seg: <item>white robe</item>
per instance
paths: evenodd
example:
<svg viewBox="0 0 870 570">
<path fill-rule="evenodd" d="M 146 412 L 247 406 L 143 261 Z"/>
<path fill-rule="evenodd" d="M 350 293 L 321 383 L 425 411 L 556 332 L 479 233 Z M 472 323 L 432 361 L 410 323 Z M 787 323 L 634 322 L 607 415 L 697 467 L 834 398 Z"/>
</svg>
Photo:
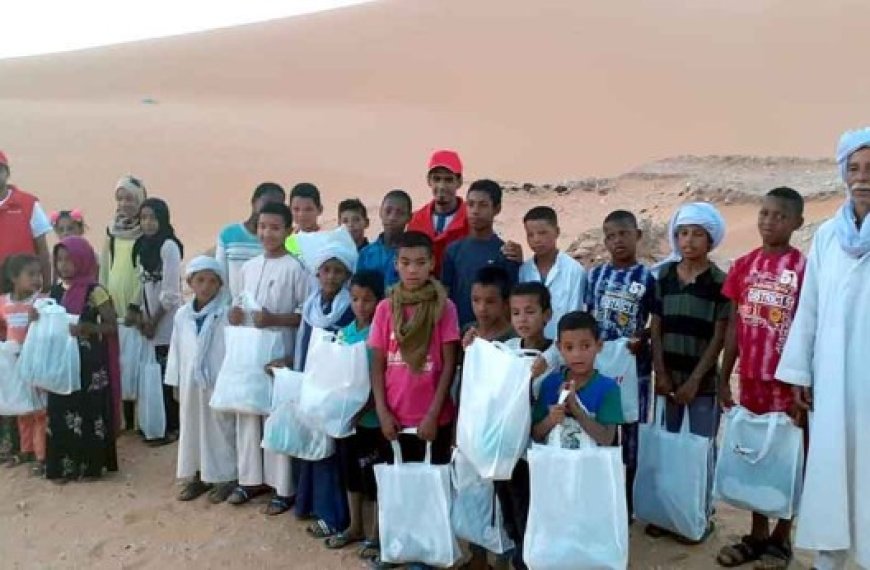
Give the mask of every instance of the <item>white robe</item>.
<svg viewBox="0 0 870 570">
<path fill-rule="evenodd" d="M 180 411 L 180 435 L 178 451 L 177 478 L 189 478 L 200 472 L 202 481 L 209 483 L 229 482 L 237 480 L 236 433 L 236 415 L 213 410 L 209 405 L 213 390 L 201 388 L 193 379 L 193 369 L 196 361 L 197 341 L 197 332 L 195 323 L 191 317 L 192 308 L 189 302 L 176 312 L 165 379 L 165 384 L 178 387 Z M 212 371 L 216 374 L 220 369 L 224 356 L 224 337 L 223 330 L 227 323 L 223 320 L 214 324 L 216 328 L 208 357 Z"/>
<path fill-rule="evenodd" d="M 849 256 L 840 248 L 833 221 L 827 221 L 817 232 L 810 252 L 799 306 L 777 372 L 777 378 L 795 385 L 813 387 L 814 397 L 813 412 L 810 417 L 810 446 L 808 451 L 806 476 L 795 543 L 798 547 L 819 551 L 848 550 L 852 559 L 865 568 L 870 568 L 870 423 L 870 373 L 867 362 L 870 351 L 870 254 L 858 259 Z"/>
</svg>

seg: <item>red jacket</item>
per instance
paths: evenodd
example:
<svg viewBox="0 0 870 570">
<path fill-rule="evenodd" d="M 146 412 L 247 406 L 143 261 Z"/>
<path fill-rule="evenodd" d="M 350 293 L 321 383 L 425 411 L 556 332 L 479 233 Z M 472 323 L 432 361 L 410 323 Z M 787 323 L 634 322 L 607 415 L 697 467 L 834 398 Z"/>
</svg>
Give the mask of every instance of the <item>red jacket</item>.
<svg viewBox="0 0 870 570">
<path fill-rule="evenodd" d="M 9 185 L 10 194 L 0 206 L 0 267 L 7 257 L 18 254 L 27 254 L 36 255 L 36 250 L 32 230 L 30 224 L 37 198 L 14 187 Z"/>
<path fill-rule="evenodd" d="M 455 214 L 447 228 L 437 236 L 433 224 L 433 209 L 434 203 L 430 201 L 427 205 L 414 213 L 407 227 L 407 231 L 417 231 L 427 234 L 433 241 L 435 262 L 434 275 L 440 276 L 442 259 L 448 245 L 468 236 L 470 230 L 468 222 L 466 205 L 462 199 L 457 197 L 459 204 Z"/>
</svg>

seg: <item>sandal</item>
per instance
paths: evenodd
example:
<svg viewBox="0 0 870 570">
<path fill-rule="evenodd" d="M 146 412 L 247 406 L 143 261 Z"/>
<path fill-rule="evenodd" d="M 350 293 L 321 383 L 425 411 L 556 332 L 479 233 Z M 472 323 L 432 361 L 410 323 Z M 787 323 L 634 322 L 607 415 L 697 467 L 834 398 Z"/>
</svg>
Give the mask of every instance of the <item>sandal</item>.
<svg viewBox="0 0 870 570">
<path fill-rule="evenodd" d="M 731 568 L 736 567 L 759 560 L 766 547 L 765 541 L 755 538 L 750 535 L 746 535 L 741 538 L 739 543 L 723 546 L 716 558 L 717 563 L 722 567 Z"/>
<path fill-rule="evenodd" d="M 670 536 L 674 533 L 668 530 L 658 526 L 652 524 L 648 524 L 645 528 L 644 533 L 648 536 L 652 538 L 657 539 Z"/>
<path fill-rule="evenodd" d="M 38 461 L 31 469 L 31 476 L 36 477 L 41 477 L 45 476 L 45 465 L 44 461 Z"/>
<path fill-rule="evenodd" d="M 34 453 L 21 453 L 17 454 L 13 454 L 9 459 L 6 465 L 7 468 L 14 468 L 24 464 L 34 462 L 36 459 Z"/>
<path fill-rule="evenodd" d="M 207 498 L 211 504 L 219 504 L 226 501 L 238 484 L 234 482 L 226 482 L 224 483 L 214 484 L 208 493 Z"/>
<path fill-rule="evenodd" d="M 264 514 L 271 516 L 276 516 L 284 513 L 288 511 L 292 508 L 294 501 L 294 497 L 284 497 L 276 495 L 270 501 L 264 510 Z"/>
<path fill-rule="evenodd" d="M 388 570 L 401 567 L 400 565 L 386 562 L 383 562 L 378 554 L 375 558 L 369 560 L 369 567 L 373 570 Z"/>
<path fill-rule="evenodd" d="M 700 539 L 696 540 L 691 539 L 678 535 L 674 534 L 674 540 L 679 543 L 683 545 L 690 546 L 695 546 L 703 544 L 710 536 L 715 529 L 715 525 L 713 521 L 710 521 L 704 533 Z"/>
<path fill-rule="evenodd" d="M 793 557 L 793 552 L 789 543 L 770 539 L 763 547 L 758 562 L 754 567 L 757 570 L 783 570 L 787 569 Z"/>
<path fill-rule="evenodd" d="M 337 550 L 342 549 L 350 545 L 360 543 L 365 539 L 364 536 L 354 536 L 346 531 L 341 531 L 330 537 L 326 538 L 325 543 L 326 548 L 333 550 Z"/>
<path fill-rule="evenodd" d="M 239 484 L 231 493 L 227 499 L 227 503 L 237 506 L 245 504 L 255 497 L 264 493 L 265 491 L 259 487 L 247 487 Z"/>
<path fill-rule="evenodd" d="M 212 486 L 197 479 L 195 479 L 187 483 L 183 488 L 177 497 L 177 500 L 185 502 L 194 500 L 210 490 Z"/>
<path fill-rule="evenodd" d="M 317 539 L 325 539 L 333 536 L 337 534 L 337 531 L 329 527 L 328 523 L 321 519 L 320 518 L 306 528 L 306 533 L 310 536 Z"/>
<path fill-rule="evenodd" d="M 357 554 L 360 559 L 366 561 L 371 561 L 380 556 L 380 545 L 378 540 L 367 539 L 362 542 Z"/>
</svg>

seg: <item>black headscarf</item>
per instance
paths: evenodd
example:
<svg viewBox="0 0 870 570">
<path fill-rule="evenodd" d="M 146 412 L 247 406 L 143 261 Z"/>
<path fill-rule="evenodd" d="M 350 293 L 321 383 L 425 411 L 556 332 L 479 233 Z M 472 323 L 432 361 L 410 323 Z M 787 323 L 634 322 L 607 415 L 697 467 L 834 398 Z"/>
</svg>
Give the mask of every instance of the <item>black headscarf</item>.
<svg viewBox="0 0 870 570">
<path fill-rule="evenodd" d="M 172 240 L 178 245 L 181 257 L 183 257 L 183 245 L 177 237 L 170 221 L 169 208 L 165 201 L 158 198 L 148 198 L 141 204 L 140 209 L 145 208 L 151 209 L 158 222 L 158 232 L 152 236 L 143 235 L 136 240 L 132 253 L 134 265 L 140 265 L 147 275 L 156 278 L 162 277 L 162 266 L 161 249 L 166 240 Z"/>
</svg>

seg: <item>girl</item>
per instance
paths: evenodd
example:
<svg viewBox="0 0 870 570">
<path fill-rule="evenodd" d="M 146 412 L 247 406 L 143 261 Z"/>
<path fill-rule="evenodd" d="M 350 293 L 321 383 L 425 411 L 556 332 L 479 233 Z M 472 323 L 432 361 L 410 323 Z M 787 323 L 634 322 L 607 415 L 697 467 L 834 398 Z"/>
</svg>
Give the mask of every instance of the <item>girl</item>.
<svg viewBox="0 0 870 570">
<path fill-rule="evenodd" d="M 54 249 L 55 266 L 63 284 L 53 285 L 50 296 L 64 306 L 69 313 L 80 316 L 78 323 L 70 326 L 70 333 L 78 338 L 81 364 L 81 389 L 69 395 L 48 394 L 47 405 L 46 478 L 60 484 L 79 479 L 94 480 L 102 476 L 103 470 L 114 471 L 118 470 L 112 407 L 119 394 L 118 377 L 110 374 L 110 360 L 109 337 L 117 334 L 117 316 L 109 293 L 95 281 L 95 253 L 87 241 L 74 236 L 63 239 Z"/>
<path fill-rule="evenodd" d="M 371 404 L 359 414 L 355 434 L 338 442 L 338 453 L 344 480 L 347 486 L 347 493 L 350 510 L 350 526 L 326 540 L 325 544 L 328 549 L 338 549 L 363 540 L 363 545 L 358 554 L 362 560 L 374 559 L 380 552 L 378 539 L 377 492 L 373 468 L 374 464 L 382 462 L 380 454 L 382 436 L 376 412 Z M 345 345 L 367 341 L 371 323 L 377 304 L 384 296 L 383 275 L 377 271 L 363 271 L 354 275 L 350 283 L 351 306 L 355 320 L 340 331 L 339 338 Z M 365 533 L 364 508 L 369 508 L 373 516 L 369 532 Z"/>
<path fill-rule="evenodd" d="M 146 190 L 142 182 L 133 176 L 124 176 L 117 183 L 115 193 L 117 207 L 114 221 L 107 230 L 107 239 L 104 245 L 99 262 L 99 281 L 112 297 L 118 317 L 122 319 L 126 316 L 128 308 L 138 302 L 140 297 L 140 284 L 139 275 L 133 263 L 132 249 L 136 241 L 142 234 L 139 217 L 140 206 L 146 197 Z"/>
<path fill-rule="evenodd" d="M 311 256 L 319 287 L 305 302 L 302 313 L 302 323 L 295 353 L 294 369 L 304 371 L 311 335 L 314 328 L 337 332 L 354 320 L 350 293 L 345 285 L 357 261 L 357 251 L 351 238 L 347 244 L 337 242 L 325 245 Z M 301 519 L 315 517 L 315 522 L 306 529 L 309 535 L 315 538 L 327 538 L 348 527 L 349 519 L 347 500 L 343 487 L 339 459 L 335 456 L 319 461 L 293 460 L 293 474 L 297 477 L 296 516 Z"/>
<path fill-rule="evenodd" d="M 214 385 L 224 357 L 224 329 L 227 325 L 225 276 L 219 262 L 212 257 L 200 256 L 191 261 L 187 268 L 187 282 L 194 294 L 194 299 L 182 307 L 174 316 L 175 328 L 170 347 L 166 375 L 166 385 L 178 387 L 181 407 L 181 429 L 178 452 L 177 477 L 189 479 L 178 496 L 179 501 L 190 501 L 207 492 L 212 503 L 224 502 L 236 485 L 237 473 L 235 415 L 214 411 L 209 405 Z"/>
<path fill-rule="evenodd" d="M 62 210 L 51 213 L 50 218 L 51 223 L 56 235 L 59 240 L 72 236 L 83 236 L 85 232 L 86 227 L 81 210 L 77 209 L 71 210 Z"/>
<path fill-rule="evenodd" d="M 22 254 L 7 258 L 2 269 L 3 290 L 10 292 L 0 298 L 0 338 L 23 344 L 27 333 L 34 301 L 40 297 L 43 284 L 40 261 L 37 257 L 27 254 Z M 44 471 L 46 427 L 46 412 L 42 410 L 34 413 L 17 417 L 17 426 L 20 453 L 8 455 L 9 468 L 36 460 L 37 464 L 32 470 L 34 475 L 42 475 Z M 5 423 L 12 423 L 13 417 L 2 418 Z"/>
<path fill-rule="evenodd" d="M 168 206 L 162 199 L 149 198 L 143 201 L 139 211 L 139 217 L 142 234 L 135 242 L 132 254 L 134 266 L 139 268 L 141 291 L 138 312 L 130 311 L 127 316 L 127 321 L 134 325 L 154 344 L 157 358 L 165 375 L 167 359 L 175 314 L 182 301 L 181 280 L 181 260 L 183 256 L 183 246 L 176 236 L 171 224 Z M 166 420 L 166 432 L 163 438 L 149 441 L 149 445 L 156 446 L 167 444 L 176 441 L 179 427 L 178 405 L 173 396 L 173 391 L 170 386 L 162 385 Z"/>
</svg>

